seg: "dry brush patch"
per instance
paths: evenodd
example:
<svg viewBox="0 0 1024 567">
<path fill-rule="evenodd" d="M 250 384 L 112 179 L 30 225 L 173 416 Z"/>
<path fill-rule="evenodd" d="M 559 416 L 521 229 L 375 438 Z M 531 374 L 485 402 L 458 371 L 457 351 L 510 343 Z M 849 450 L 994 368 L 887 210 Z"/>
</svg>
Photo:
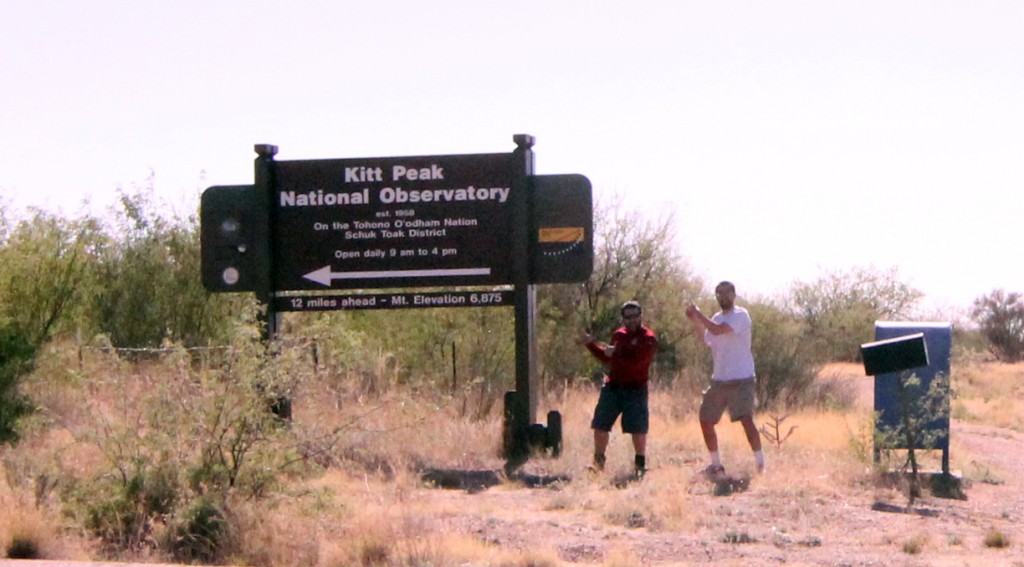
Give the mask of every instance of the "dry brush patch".
<svg viewBox="0 0 1024 567">
<path fill-rule="evenodd" d="M 40 507 L 26 500 L 24 493 L 20 495 L 12 492 L 9 487 L 3 486 L 0 491 L 0 557 L 8 557 L 16 559 L 36 559 L 55 558 L 88 559 L 88 541 L 64 537 L 61 532 L 61 521 L 59 511 L 49 506 Z"/>
<path fill-rule="evenodd" d="M 981 362 L 964 367 L 954 375 L 953 387 L 957 394 L 953 404 L 953 418 L 973 423 L 981 423 L 1024 433 L 1024 362 L 1012 364 L 1005 364 L 993 362 Z"/>
<path fill-rule="evenodd" d="M 872 511 L 873 502 L 902 503 L 898 488 L 881 483 L 870 452 L 870 407 L 859 404 L 845 410 L 827 408 L 786 411 L 787 423 L 799 427 L 781 444 L 767 446 L 768 472 L 752 478 L 747 489 L 720 497 L 699 473 L 706 458 L 695 416 L 695 402 L 680 391 L 655 389 L 651 395 L 652 425 L 648 454 L 651 471 L 642 483 L 618 482 L 632 469 L 632 448 L 627 436 L 613 432 L 605 474 L 587 474 L 593 451 L 589 419 L 597 393 L 591 386 L 564 388 L 541 402 L 540 414 L 553 407 L 563 412 L 564 450 L 561 459 L 533 458 L 525 467 L 531 474 L 569 477 L 571 481 L 530 489 L 511 478 L 480 492 L 431 489 L 421 478 L 425 468 L 500 472 L 501 419 L 497 411 L 482 416 L 466 409 L 466 393 L 445 394 L 397 385 L 370 393 L 351 377 L 305 368 L 293 390 L 293 423 L 274 437 L 272 447 L 299 466 L 274 471 L 275 487 L 260 497 L 229 489 L 220 511 L 234 538 L 225 561 L 255 565 L 558 565 L 566 563 L 601 565 L 766 562 L 808 563 L 882 561 L 902 554 L 931 564 L 940 556 L 993 558 L 998 563 L 1016 555 L 1023 510 L 1005 495 L 1020 488 L 1013 475 L 1021 472 L 978 453 L 968 455 L 954 436 L 954 448 L 1005 481 L 979 484 L 1003 507 L 987 515 L 965 503 L 925 499 L 920 506 L 938 512 L 938 517 Z M 62 488 L 110 471 L 110 456 L 87 431 L 126 431 L 141 423 L 143 435 L 155 429 L 144 409 L 154 393 L 184 379 L 177 396 L 201 395 L 177 361 L 128 364 L 96 353 L 82 363 L 80 376 L 65 371 L 37 375 L 31 384 L 45 407 L 19 449 L 3 449 L 2 506 L 18 515 L 0 515 L 0 536 L 7 545 L 17 527 L 48 558 L 98 556 L 91 536 L 66 516 Z M 739 425 L 723 421 L 719 428 L 722 456 L 732 475 L 753 475 L 753 459 Z M 167 550 L 157 545 L 160 532 L 168 533 L 171 517 L 153 517 L 152 547 L 122 553 L 121 559 L 168 560 Z M 1005 382 L 1020 384 L 1021 369 L 979 368 L 973 379 L 978 388 L 1011 388 Z M 864 388 L 872 380 L 850 367 L 831 367 L 827 380 Z M 103 369 L 101 379 L 88 379 L 91 364 Z"/>
</svg>

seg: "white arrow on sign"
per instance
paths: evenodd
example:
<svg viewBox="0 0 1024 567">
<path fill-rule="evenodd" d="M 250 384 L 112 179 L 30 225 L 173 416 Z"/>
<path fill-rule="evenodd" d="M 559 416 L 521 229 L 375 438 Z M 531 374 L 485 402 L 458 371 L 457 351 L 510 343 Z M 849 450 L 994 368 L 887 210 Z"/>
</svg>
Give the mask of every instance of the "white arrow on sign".
<svg viewBox="0 0 1024 567">
<path fill-rule="evenodd" d="M 329 265 L 304 275 L 303 277 L 320 284 L 330 287 L 333 280 L 338 279 L 400 278 L 440 277 L 461 276 L 485 276 L 491 273 L 491 268 L 437 269 L 439 270 L 413 270 L 379 271 L 333 272 Z"/>
</svg>

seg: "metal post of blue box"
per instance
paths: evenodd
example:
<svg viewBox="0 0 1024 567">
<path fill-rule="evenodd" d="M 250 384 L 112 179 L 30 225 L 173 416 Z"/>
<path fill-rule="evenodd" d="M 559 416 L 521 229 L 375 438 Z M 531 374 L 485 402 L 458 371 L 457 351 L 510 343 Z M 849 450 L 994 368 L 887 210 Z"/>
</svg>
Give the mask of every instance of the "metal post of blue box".
<svg viewBox="0 0 1024 567">
<path fill-rule="evenodd" d="M 897 428 L 902 417 L 899 399 L 900 381 L 905 375 L 914 374 L 920 379 L 923 391 L 928 391 L 933 380 L 940 376 L 949 377 L 952 342 L 952 325 L 945 322 L 880 322 L 875 324 L 876 346 L 881 342 L 891 344 L 901 337 L 910 339 L 910 335 L 923 335 L 926 353 L 923 359 L 918 355 L 904 354 L 895 358 L 908 364 L 925 363 L 920 366 L 898 369 L 885 368 L 884 363 L 877 367 L 880 371 L 875 373 L 874 408 L 879 415 L 876 425 L 877 430 Z M 913 447 L 917 449 L 942 449 L 942 472 L 949 474 L 949 415 L 947 411 L 927 424 L 926 430 L 938 433 L 938 441 L 927 447 Z M 865 356 L 866 373 L 873 374 L 868 365 L 870 356 Z M 949 391 L 947 381 L 945 396 L 948 404 Z M 875 460 L 879 460 L 879 449 L 875 447 Z"/>
</svg>

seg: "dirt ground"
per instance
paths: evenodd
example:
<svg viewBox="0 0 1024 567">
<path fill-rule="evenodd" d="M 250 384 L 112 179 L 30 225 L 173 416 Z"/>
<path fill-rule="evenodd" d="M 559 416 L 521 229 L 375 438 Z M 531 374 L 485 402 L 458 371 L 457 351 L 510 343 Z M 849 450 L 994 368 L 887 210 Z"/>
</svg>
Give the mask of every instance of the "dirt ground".
<svg viewBox="0 0 1024 567">
<path fill-rule="evenodd" d="M 801 498 L 798 489 L 761 488 L 762 479 L 753 478 L 747 490 L 716 497 L 713 485 L 695 475 L 690 484 L 678 488 L 688 492 L 689 513 L 699 518 L 692 530 L 661 530 L 644 525 L 644 517 L 636 517 L 635 527 L 618 527 L 594 520 L 591 514 L 563 509 L 550 510 L 551 495 L 545 489 L 491 489 L 477 493 L 437 491 L 434 498 L 462 500 L 461 509 L 479 509 L 486 500 L 487 517 L 469 514 L 446 517 L 452 528 L 470 533 L 496 544 L 525 550 L 554 547 L 562 561 L 572 564 L 607 564 L 609 554 L 616 550 L 644 565 L 824 565 L 847 566 L 890 565 L 1024 566 L 1024 458 L 1024 436 L 1008 430 L 953 423 L 951 435 L 955 450 L 973 462 L 974 474 L 985 479 L 972 481 L 965 491 L 968 500 L 937 498 L 927 492 L 907 510 L 907 501 L 900 492 L 872 487 L 837 487 L 833 494 Z M 987 547 L 985 537 L 995 530 L 1012 542 L 1007 548 Z M 768 471 L 767 475 L 790 475 L 800 485 L 799 471 Z M 638 490 L 632 483 L 621 491 Z M 910 553 L 916 544 L 920 551 Z"/>
<path fill-rule="evenodd" d="M 565 564 L 618 565 L 808 565 L 863 566 L 876 565 L 981 566 L 1024 565 L 1024 435 L 1011 430 L 952 421 L 951 430 L 951 470 L 962 478 L 966 499 L 937 498 L 927 491 L 909 507 L 905 492 L 869 482 L 829 486 L 820 479 L 801 478 L 801 470 L 770 470 L 762 477 L 752 477 L 749 485 L 726 495 L 716 495 L 715 486 L 698 473 L 703 463 L 682 464 L 694 471 L 688 481 L 679 483 L 678 490 L 688 493 L 674 498 L 685 505 L 693 524 L 682 529 L 658 528 L 641 513 L 618 526 L 578 505 L 552 506 L 551 489 L 510 489 L 501 486 L 479 492 L 435 491 L 427 496 L 438 499 L 437 506 L 469 511 L 487 509 L 488 514 L 461 513 L 442 516 L 451 528 L 499 545 L 524 550 L 553 548 Z M 615 478 L 608 478 L 606 490 L 619 490 L 626 499 L 644 489 L 634 482 L 615 489 Z M 871 404 L 871 382 L 861 377 L 860 403 Z M 994 546 L 992 539 L 1002 535 L 1009 546 Z M 656 468 L 643 483 L 658 483 Z M 663 483 L 656 490 L 667 490 Z"/>
</svg>

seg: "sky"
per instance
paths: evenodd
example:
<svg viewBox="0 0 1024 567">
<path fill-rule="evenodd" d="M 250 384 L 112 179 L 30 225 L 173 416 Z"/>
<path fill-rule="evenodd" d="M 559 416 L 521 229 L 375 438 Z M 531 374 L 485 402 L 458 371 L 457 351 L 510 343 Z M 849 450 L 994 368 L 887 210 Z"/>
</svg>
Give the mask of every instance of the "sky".
<svg viewBox="0 0 1024 567">
<path fill-rule="evenodd" d="M 253 183 L 254 144 L 275 144 L 281 160 L 511 152 L 515 133 L 534 135 L 537 174 L 581 173 L 590 179 L 598 204 L 620 200 L 642 220 L 671 215 L 680 252 L 706 281 L 733 280 L 741 295 L 778 295 L 798 282 L 860 267 L 898 271 L 901 280 L 925 293 L 924 305 L 945 313 L 997 288 L 1024 292 L 1019 225 L 1024 205 L 1024 3 L 1016 0 L 924 1 L 555 1 L 257 1 L 9 0 L 0 23 L 0 196 L 13 208 L 37 207 L 69 215 L 112 206 L 118 192 L 151 184 L 172 209 L 194 210 L 205 187 Z"/>
</svg>

